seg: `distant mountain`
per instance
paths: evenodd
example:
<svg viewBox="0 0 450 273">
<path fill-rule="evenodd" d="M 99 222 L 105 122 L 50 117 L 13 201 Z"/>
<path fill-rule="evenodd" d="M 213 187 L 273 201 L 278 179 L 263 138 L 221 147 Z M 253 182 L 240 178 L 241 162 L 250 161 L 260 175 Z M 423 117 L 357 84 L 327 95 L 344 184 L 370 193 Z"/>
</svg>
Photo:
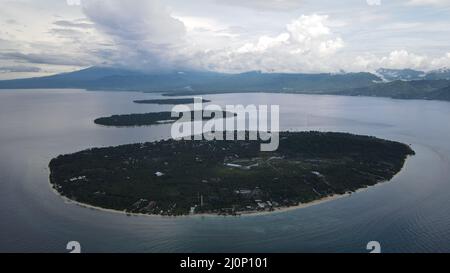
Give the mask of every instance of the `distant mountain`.
<svg viewBox="0 0 450 273">
<path fill-rule="evenodd" d="M 395 81 L 387 83 L 378 83 L 370 86 L 346 90 L 337 93 L 342 95 L 361 96 L 388 97 L 398 99 L 416 99 L 439 100 L 450 100 L 450 80 L 415 80 L 413 81 Z"/>
<path fill-rule="evenodd" d="M 377 73 L 380 77 L 370 73 L 309 74 L 248 72 L 239 74 L 233 74 L 199 71 L 180 71 L 160 73 L 147 73 L 124 69 L 105 67 L 92 67 L 83 70 L 44 77 L 14 80 L 0 81 L 0 89 L 62 88 L 77 88 L 93 90 L 123 91 L 163 92 L 169 95 L 188 95 L 217 93 L 260 92 L 298 93 L 388 97 L 402 99 L 423 99 L 450 100 L 450 70 L 446 69 L 437 70 L 426 73 L 409 69 L 399 70 L 380 69 Z"/>
<path fill-rule="evenodd" d="M 392 81 L 401 80 L 405 81 L 418 80 L 450 80 L 450 68 L 444 68 L 427 72 L 409 69 L 387 69 L 381 68 L 376 71 L 376 74 L 382 78 L 386 81 Z"/>
<path fill-rule="evenodd" d="M 344 88 L 352 88 L 370 85 L 381 79 L 373 74 L 367 73 L 329 74 L 304 74 L 272 73 L 249 72 L 240 74 L 230 74 L 216 79 L 212 82 L 205 82 L 192 85 L 192 89 L 196 91 L 218 92 L 229 91 L 246 91 L 250 92 L 257 91 L 284 92 L 310 92 L 315 93 L 328 92 L 332 92 L 340 90 Z"/>
<path fill-rule="evenodd" d="M 205 72 L 203 73 L 195 73 L 195 75 L 190 75 L 183 73 L 148 74 L 137 71 L 123 69 L 104 67 L 92 67 L 85 69 L 68 73 L 64 73 L 51 76 L 34 78 L 12 80 L 0 81 L 0 89 L 22 89 L 41 88 L 77 88 L 107 90 L 137 90 L 141 89 L 150 90 L 168 90 L 172 88 L 179 88 L 190 84 L 197 81 L 206 81 L 216 73 Z"/>
<path fill-rule="evenodd" d="M 425 78 L 429 80 L 433 80 L 444 79 L 450 80 L 450 68 L 443 68 L 441 69 L 435 70 L 428 72 Z"/>
<path fill-rule="evenodd" d="M 389 69 L 381 68 L 376 71 L 376 74 L 383 78 L 386 81 L 390 81 L 403 80 L 407 81 L 412 80 L 419 80 L 423 79 L 426 75 L 426 73 L 422 71 L 420 71 L 409 69 Z"/>
<path fill-rule="evenodd" d="M 92 67 L 83 70 L 51 76 L 36 78 L 0 81 L 0 89 L 58 88 L 80 88 L 98 90 L 135 90 L 152 92 L 156 91 L 169 92 L 234 92 L 239 91 L 254 92 L 259 91 L 282 92 L 292 91 L 329 92 L 352 88 L 367 86 L 382 79 L 370 73 L 326 74 L 305 74 L 271 73 L 252 72 L 237 74 L 229 74 L 212 72 L 196 71 L 157 73 L 152 74 L 129 70 L 113 68 Z"/>
</svg>

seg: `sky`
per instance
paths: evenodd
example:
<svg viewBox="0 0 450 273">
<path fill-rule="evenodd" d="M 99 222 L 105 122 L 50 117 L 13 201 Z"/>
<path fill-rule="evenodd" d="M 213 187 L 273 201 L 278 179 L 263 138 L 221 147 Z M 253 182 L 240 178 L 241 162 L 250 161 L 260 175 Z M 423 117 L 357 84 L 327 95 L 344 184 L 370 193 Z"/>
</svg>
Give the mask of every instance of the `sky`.
<svg viewBox="0 0 450 273">
<path fill-rule="evenodd" d="M 305 73 L 374 71 L 379 68 L 431 70 L 450 66 L 450 0 L 352 0 L 332 1 L 310 0 L 96 0 L 0 0 L 0 79 L 12 79 L 47 75 L 77 70 L 92 66 L 110 66 L 141 70 L 152 73 L 167 71 L 203 70 L 235 73 L 249 71 Z"/>
</svg>

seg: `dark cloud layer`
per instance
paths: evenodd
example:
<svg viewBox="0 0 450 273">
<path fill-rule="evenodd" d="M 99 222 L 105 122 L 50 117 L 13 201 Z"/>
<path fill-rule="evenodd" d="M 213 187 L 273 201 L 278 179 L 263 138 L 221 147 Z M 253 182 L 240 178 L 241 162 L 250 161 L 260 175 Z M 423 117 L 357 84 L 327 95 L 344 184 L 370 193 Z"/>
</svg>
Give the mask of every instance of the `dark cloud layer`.
<svg viewBox="0 0 450 273">
<path fill-rule="evenodd" d="M 29 63 L 36 64 L 64 65 L 73 66 L 85 66 L 90 64 L 86 62 L 69 56 L 61 54 L 26 54 L 18 52 L 10 52 L 8 53 L 0 53 L 0 59 L 10 60 Z"/>
<path fill-rule="evenodd" d="M 87 18 L 95 24 L 97 30 L 114 40 L 118 51 L 119 57 L 116 61 L 124 65 L 143 66 L 143 67 L 160 69 L 171 66 L 176 48 L 183 44 L 186 31 L 184 24 L 179 20 L 171 16 L 163 2 L 158 0 L 149 1 L 145 0 L 131 0 L 127 1 L 119 0 L 92 0 L 83 2 L 83 11 Z"/>
<path fill-rule="evenodd" d="M 57 20 L 59 21 L 55 21 L 53 24 L 59 27 L 73 28 L 88 29 L 92 28 L 95 26 L 91 23 L 79 22 L 74 21 L 62 20 Z"/>
<path fill-rule="evenodd" d="M 0 73 L 34 73 L 41 72 L 41 68 L 32 66 L 6 66 L 4 67 L 0 67 Z"/>
</svg>

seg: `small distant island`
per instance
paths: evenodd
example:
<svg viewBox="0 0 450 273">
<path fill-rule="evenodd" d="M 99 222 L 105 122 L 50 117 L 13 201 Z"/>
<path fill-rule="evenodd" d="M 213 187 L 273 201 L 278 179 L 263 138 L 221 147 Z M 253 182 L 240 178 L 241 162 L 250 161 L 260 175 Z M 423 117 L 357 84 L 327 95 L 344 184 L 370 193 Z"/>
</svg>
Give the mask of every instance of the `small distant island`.
<svg viewBox="0 0 450 273">
<path fill-rule="evenodd" d="M 162 99 L 142 100 L 135 100 L 134 103 L 141 104 L 151 104 L 168 105 L 172 105 L 189 104 L 193 104 L 194 102 L 194 98 L 180 98 L 178 99 Z M 210 100 L 202 99 L 202 103 L 207 103 L 211 102 Z"/>
<path fill-rule="evenodd" d="M 301 132 L 281 132 L 280 137 L 280 148 L 275 152 L 260 152 L 260 141 L 201 141 L 169 140 L 104 148 L 91 149 L 72 154 L 59 156 L 50 162 L 50 182 L 58 193 L 74 201 L 92 206 L 134 214 L 162 215 L 167 216 L 212 214 L 217 215 L 237 215 L 264 211 L 268 212 L 321 200 L 331 196 L 340 195 L 390 180 L 402 169 L 407 157 L 416 154 L 408 145 L 367 136 L 361 136 L 343 133 Z"/>
<path fill-rule="evenodd" d="M 172 117 L 172 112 L 154 112 L 152 113 L 136 114 L 114 115 L 109 117 L 105 117 L 99 118 L 95 120 L 95 124 L 106 126 L 123 127 L 144 126 L 155 125 L 168 124 L 173 123 L 178 119 Z M 203 111 L 201 114 L 204 120 L 216 118 L 214 112 L 206 113 L 209 111 Z M 222 111 L 222 114 L 219 118 L 231 116 L 236 116 L 236 114 L 224 111 Z M 196 113 L 192 110 L 191 115 L 192 121 Z M 211 116 L 211 118 L 204 118 L 205 114 L 207 116 Z"/>
</svg>

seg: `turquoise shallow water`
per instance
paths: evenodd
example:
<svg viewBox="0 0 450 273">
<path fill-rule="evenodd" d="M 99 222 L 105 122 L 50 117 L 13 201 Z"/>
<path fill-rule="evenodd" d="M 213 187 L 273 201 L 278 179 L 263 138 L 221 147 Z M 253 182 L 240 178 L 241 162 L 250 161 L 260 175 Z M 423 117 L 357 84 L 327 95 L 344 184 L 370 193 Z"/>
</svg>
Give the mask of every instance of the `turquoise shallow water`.
<svg viewBox="0 0 450 273">
<path fill-rule="evenodd" d="M 170 106 L 133 105 L 132 100 L 159 97 L 154 95 L 140 93 L 90 92 L 79 90 L 12 90 L 0 92 L 0 251 L 35 252 L 64 252 L 68 241 L 80 241 L 83 251 L 92 252 L 365 252 L 367 242 L 375 240 L 380 242 L 384 252 L 450 252 L 450 103 L 434 101 L 396 100 L 377 98 L 276 94 L 233 94 L 204 96 L 217 104 L 279 104 L 281 111 L 281 129 L 286 130 L 311 130 L 338 131 L 372 135 L 411 144 L 418 154 L 409 159 L 404 169 L 392 181 L 342 199 L 303 209 L 269 215 L 235 218 L 229 217 L 183 218 L 133 217 L 88 209 L 66 203 L 49 188 L 47 163 L 57 155 L 94 147 L 149 141 L 169 137 L 170 126 L 135 128 L 107 128 L 95 125 L 92 120 L 105 115 L 169 110 Z"/>
</svg>

